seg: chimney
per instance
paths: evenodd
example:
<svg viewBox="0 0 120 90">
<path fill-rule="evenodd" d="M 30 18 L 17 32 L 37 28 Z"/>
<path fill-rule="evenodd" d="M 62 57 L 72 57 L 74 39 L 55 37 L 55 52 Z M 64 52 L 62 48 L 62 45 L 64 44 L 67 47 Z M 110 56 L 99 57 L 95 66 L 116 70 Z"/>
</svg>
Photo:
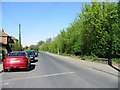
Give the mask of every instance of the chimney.
<svg viewBox="0 0 120 90">
<path fill-rule="evenodd" d="M 4 32 L 4 29 L 2 29 L 2 32 Z"/>
</svg>

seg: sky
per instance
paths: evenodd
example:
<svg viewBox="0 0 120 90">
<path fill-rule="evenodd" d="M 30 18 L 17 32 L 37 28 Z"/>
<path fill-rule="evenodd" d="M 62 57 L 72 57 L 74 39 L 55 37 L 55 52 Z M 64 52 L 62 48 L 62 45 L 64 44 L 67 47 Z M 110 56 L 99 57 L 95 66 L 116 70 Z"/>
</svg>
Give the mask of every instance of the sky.
<svg viewBox="0 0 120 90">
<path fill-rule="evenodd" d="M 52 38 L 58 35 L 60 31 L 61 30 L 67 28 L 74 20 L 78 15 L 81 11 L 81 10 L 83 3 L 81 2 L 2 2 L 2 27 L 6 33 L 15 37 L 18 38 L 18 32 L 19 30 L 18 25 L 21 24 L 21 28 L 22 44 L 24 46 L 28 46 L 37 44 L 37 42 L 41 40 L 45 41 L 46 39 L 51 37 Z"/>
</svg>

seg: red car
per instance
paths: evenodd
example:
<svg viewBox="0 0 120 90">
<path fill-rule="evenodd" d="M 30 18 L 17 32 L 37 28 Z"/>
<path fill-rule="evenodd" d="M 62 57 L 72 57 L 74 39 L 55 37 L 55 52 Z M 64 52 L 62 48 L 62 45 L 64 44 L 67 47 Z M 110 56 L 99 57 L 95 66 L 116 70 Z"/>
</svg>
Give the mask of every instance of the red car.
<svg viewBox="0 0 120 90">
<path fill-rule="evenodd" d="M 6 59 L 3 60 L 3 67 L 4 71 L 7 71 L 11 69 L 24 69 L 28 70 L 30 66 L 30 61 L 28 57 L 26 52 L 24 51 L 13 51 L 15 52 L 10 52 L 8 56 L 4 58 Z"/>
</svg>

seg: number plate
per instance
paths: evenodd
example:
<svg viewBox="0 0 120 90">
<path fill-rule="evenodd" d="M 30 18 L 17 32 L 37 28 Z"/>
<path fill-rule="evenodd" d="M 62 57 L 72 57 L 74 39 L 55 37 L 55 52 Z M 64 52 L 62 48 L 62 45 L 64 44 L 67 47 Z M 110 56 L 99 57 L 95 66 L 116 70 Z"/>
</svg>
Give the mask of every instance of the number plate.
<svg viewBox="0 0 120 90">
<path fill-rule="evenodd" d="M 12 63 L 21 62 L 19 60 L 11 60 L 10 63 Z"/>
</svg>

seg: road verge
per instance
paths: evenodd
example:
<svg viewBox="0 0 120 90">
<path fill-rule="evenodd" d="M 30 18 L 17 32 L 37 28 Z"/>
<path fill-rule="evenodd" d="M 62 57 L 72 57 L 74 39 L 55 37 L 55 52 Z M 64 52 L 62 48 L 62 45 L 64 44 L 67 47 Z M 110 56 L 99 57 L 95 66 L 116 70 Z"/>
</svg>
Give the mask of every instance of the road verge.
<svg viewBox="0 0 120 90">
<path fill-rule="evenodd" d="M 4 63 L 0 62 L 0 75 L 3 71 L 3 64 Z"/>
</svg>

